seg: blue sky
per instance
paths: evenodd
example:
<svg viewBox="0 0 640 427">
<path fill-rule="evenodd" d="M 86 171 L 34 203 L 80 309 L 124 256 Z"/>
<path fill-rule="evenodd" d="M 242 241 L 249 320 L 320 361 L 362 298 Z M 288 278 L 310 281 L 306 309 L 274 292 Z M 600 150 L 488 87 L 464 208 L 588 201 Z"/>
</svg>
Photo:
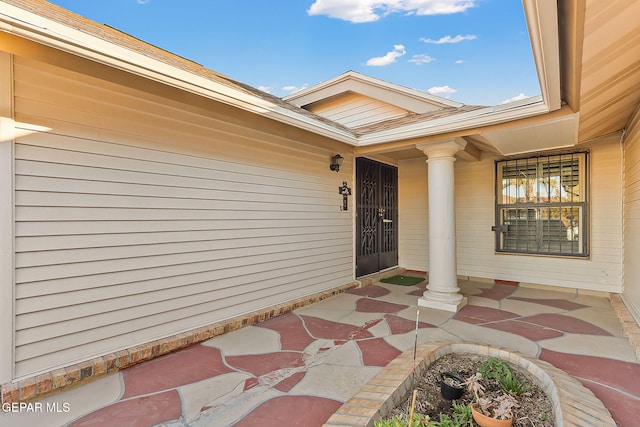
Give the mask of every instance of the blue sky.
<svg viewBox="0 0 640 427">
<path fill-rule="evenodd" d="M 281 96 L 326 80 L 350 70 L 470 105 L 494 105 L 523 96 L 538 96 L 540 92 L 521 2 L 517 0 L 150 0 L 52 0 L 52 2 L 100 23 L 106 24 L 243 82 Z"/>
</svg>

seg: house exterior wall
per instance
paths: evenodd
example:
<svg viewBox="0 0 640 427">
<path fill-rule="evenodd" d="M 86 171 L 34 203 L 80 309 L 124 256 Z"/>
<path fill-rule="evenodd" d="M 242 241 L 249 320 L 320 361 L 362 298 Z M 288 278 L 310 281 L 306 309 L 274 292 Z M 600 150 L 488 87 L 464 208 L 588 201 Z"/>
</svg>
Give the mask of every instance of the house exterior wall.
<svg viewBox="0 0 640 427">
<path fill-rule="evenodd" d="M 590 255 L 588 259 L 580 259 L 526 255 L 513 255 L 495 252 L 495 236 L 491 228 L 495 220 L 495 192 L 494 188 L 495 158 L 485 158 L 478 162 L 467 162 L 460 160 L 455 161 L 455 186 L 457 273 L 461 276 L 515 281 L 527 283 L 610 292 L 622 292 L 622 159 L 620 145 L 615 141 L 593 144 L 590 148 Z M 400 249 L 401 259 L 400 266 L 412 269 L 428 269 L 428 210 L 425 211 L 427 198 L 426 169 L 423 159 L 400 161 L 400 222 L 401 230 Z"/>
<path fill-rule="evenodd" d="M 398 161 L 398 191 L 399 213 L 399 265 L 410 270 L 428 271 L 429 267 L 428 216 L 428 201 L 427 194 L 428 182 L 426 157 Z"/>
<path fill-rule="evenodd" d="M 184 103 L 177 98 L 136 89 L 136 84 L 122 85 L 67 68 L 16 55 L 14 63 L 15 113 L 17 137 L 15 144 L 15 378 L 23 377 L 226 319 L 348 283 L 353 280 L 353 218 L 350 212 L 341 212 L 342 198 L 337 189 L 344 179 L 351 184 L 353 160 L 344 149 L 345 162 L 339 174 L 329 170 L 330 157 L 341 147 L 315 137 L 318 144 L 310 145 L 294 130 L 264 120 L 244 121 L 242 114 L 218 116 L 215 102 L 195 97 Z"/>
<path fill-rule="evenodd" d="M 636 114 L 628 128 L 624 143 L 624 169 L 625 175 L 624 198 L 624 286 L 623 299 L 636 319 L 640 324 L 640 262 L 637 262 L 640 258 L 640 113 Z"/>
<path fill-rule="evenodd" d="M 495 220 L 494 159 L 485 159 L 479 162 L 456 162 L 456 174 L 455 179 L 458 271 L 459 275 L 592 290 L 608 292 L 621 292 L 622 288 L 622 196 L 621 151 L 619 143 L 615 142 L 595 144 L 590 149 L 590 192 L 589 196 L 590 216 L 590 255 L 588 259 L 502 254 L 495 254 L 495 236 L 491 228 Z"/>
</svg>

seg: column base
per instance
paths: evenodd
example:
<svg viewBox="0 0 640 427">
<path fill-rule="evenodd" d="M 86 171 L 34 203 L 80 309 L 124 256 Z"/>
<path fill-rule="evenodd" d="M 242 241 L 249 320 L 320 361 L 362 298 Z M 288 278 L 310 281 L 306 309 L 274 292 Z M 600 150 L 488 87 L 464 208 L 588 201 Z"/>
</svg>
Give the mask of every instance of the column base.
<svg viewBox="0 0 640 427">
<path fill-rule="evenodd" d="M 434 300 L 424 296 L 418 299 L 418 306 L 452 312 L 457 312 L 463 307 L 467 304 L 467 298 L 465 297 L 457 301 L 450 302 L 439 300 Z"/>
</svg>

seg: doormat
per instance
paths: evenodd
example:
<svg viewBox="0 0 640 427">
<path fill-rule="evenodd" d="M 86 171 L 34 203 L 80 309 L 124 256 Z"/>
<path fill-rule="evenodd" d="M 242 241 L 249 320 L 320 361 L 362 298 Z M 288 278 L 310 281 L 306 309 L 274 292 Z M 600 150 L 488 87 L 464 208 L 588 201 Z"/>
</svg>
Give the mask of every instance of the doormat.
<svg viewBox="0 0 640 427">
<path fill-rule="evenodd" d="M 397 275 L 392 277 L 380 280 L 381 282 L 386 283 L 399 285 L 404 286 L 413 286 L 426 280 L 425 278 L 417 277 L 405 276 Z"/>
</svg>

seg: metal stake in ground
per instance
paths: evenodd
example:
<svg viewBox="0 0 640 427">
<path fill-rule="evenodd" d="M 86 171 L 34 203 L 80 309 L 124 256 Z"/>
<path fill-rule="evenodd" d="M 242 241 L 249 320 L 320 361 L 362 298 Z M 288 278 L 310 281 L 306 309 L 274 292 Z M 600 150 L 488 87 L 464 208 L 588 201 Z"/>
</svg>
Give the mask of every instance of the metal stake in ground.
<svg viewBox="0 0 640 427">
<path fill-rule="evenodd" d="M 416 315 L 415 334 L 414 345 L 413 360 L 413 364 L 411 384 L 411 388 L 413 392 L 413 396 L 412 400 L 409 422 L 410 424 L 413 416 L 414 406 L 417 395 L 417 391 L 415 387 L 416 361 L 417 355 L 418 329 L 419 323 L 419 308 L 417 308 Z"/>
</svg>

